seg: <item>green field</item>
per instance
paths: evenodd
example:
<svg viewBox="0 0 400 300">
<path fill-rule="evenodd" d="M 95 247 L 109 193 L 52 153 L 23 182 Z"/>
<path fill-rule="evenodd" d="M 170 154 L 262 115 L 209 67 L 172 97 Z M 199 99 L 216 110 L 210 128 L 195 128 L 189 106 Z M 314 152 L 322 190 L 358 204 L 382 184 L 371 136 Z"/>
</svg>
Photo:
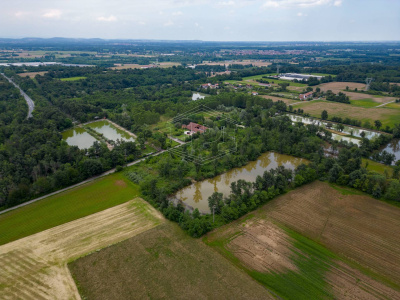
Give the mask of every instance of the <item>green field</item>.
<svg viewBox="0 0 400 300">
<path fill-rule="evenodd" d="M 341 103 L 322 100 L 318 100 L 316 101 L 310 101 L 298 104 L 294 107 L 304 109 L 304 112 L 309 114 L 310 116 L 320 118 L 322 111 L 327 110 L 330 119 L 334 116 L 355 119 L 362 121 L 363 123 L 367 121 L 373 126 L 375 120 L 381 120 L 383 127 L 388 126 L 392 127 L 400 122 L 400 108 L 394 108 L 385 106 L 381 107 L 368 107 L 358 106 Z M 369 101 L 365 101 L 362 105 L 371 105 Z"/>
<path fill-rule="evenodd" d="M 225 82 L 233 84 L 248 84 L 257 86 L 260 84 L 259 83 L 254 81 L 257 79 L 264 79 L 270 82 L 271 83 L 277 84 L 282 83 L 290 83 L 290 86 L 300 87 L 304 87 L 308 85 L 305 84 L 292 82 L 287 80 L 272 79 L 266 78 L 261 78 L 264 76 L 271 76 L 271 74 L 260 74 L 262 75 L 257 75 L 253 76 L 245 77 L 242 78 L 242 81 L 230 80 L 226 80 Z"/>
<path fill-rule="evenodd" d="M 89 215 L 128 201 L 139 195 L 139 188 L 120 173 L 116 173 L 86 184 L 66 191 L 25 206 L 0 215 L 0 245 L 25 237 L 30 235 Z"/>
<path fill-rule="evenodd" d="M 59 80 L 64 81 L 74 81 L 86 79 L 88 77 L 78 76 L 76 77 L 62 78 Z"/>
<path fill-rule="evenodd" d="M 375 107 L 381 104 L 376 102 L 373 99 L 369 98 L 365 98 L 367 99 L 354 100 L 350 100 L 351 105 L 358 106 L 358 107 L 362 107 L 366 108 Z"/>
<path fill-rule="evenodd" d="M 373 171 L 381 174 L 385 174 L 385 170 L 389 176 L 392 176 L 393 172 L 393 167 L 376 162 L 372 160 L 363 158 L 362 161 L 362 166 L 365 167 L 368 162 L 367 170 Z"/>
</svg>

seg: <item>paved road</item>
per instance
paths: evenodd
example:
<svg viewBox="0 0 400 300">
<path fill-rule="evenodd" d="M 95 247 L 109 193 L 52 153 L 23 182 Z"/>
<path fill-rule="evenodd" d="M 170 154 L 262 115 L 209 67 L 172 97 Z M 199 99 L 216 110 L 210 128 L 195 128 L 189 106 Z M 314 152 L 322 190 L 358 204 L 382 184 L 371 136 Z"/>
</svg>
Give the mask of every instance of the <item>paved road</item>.
<svg viewBox="0 0 400 300">
<path fill-rule="evenodd" d="M 0 211 L 0 215 L 7 212 L 30 204 L 35 202 L 46 198 L 57 194 L 68 190 L 79 186 L 93 181 L 102 177 L 106 176 L 115 172 L 115 168 L 94 177 L 93 177 L 81 182 L 63 189 L 54 192 L 37 198 L 13 207 L 7 209 L 2 211 Z M 127 164 L 127 166 L 131 166 L 143 161 L 144 160 L 148 157 L 160 155 L 168 150 L 163 150 L 158 152 L 148 154 L 147 156 L 136 161 Z M 173 148 L 178 147 L 182 145 L 178 145 Z"/>
<path fill-rule="evenodd" d="M 34 105 L 35 106 L 33 101 L 20 87 L 9 78 L 3 73 L 0 74 L 3 76 L 11 83 L 17 88 L 18 88 L 21 94 L 25 99 L 27 103 L 28 107 L 28 114 L 27 118 L 31 118 L 32 117 L 32 113 L 34 109 Z"/>
</svg>

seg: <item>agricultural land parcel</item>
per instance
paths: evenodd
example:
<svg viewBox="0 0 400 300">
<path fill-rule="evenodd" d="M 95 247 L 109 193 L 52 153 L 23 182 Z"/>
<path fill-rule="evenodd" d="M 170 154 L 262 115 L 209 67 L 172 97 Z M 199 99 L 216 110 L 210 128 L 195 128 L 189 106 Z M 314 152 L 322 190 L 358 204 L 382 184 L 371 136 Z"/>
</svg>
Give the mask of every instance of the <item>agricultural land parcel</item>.
<svg viewBox="0 0 400 300">
<path fill-rule="evenodd" d="M 372 107 L 370 108 L 361 107 L 347 104 L 328 101 L 320 100 L 310 101 L 294 105 L 294 109 L 302 108 L 304 112 L 309 114 L 314 117 L 320 118 L 323 110 L 326 110 L 328 113 L 330 118 L 334 116 L 339 117 L 345 118 L 356 119 L 362 121 L 362 122 L 369 121 L 372 126 L 375 120 L 380 120 L 384 126 L 392 126 L 395 124 L 400 122 L 400 109 L 387 107 L 385 106 L 377 108 Z"/>
<path fill-rule="evenodd" d="M 155 227 L 164 221 L 162 215 L 142 199 L 137 198 L 131 201 L 103 211 L 41 232 L 19 240 L 0 246 L 0 293 L 2 299 L 81 299 L 67 266 L 68 262 L 81 256 L 119 242 Z"/>
<path fill-rule="evenodd" d="M 335 189 L 323 182 L 314 182 L 271 201 L 261 209 L 211 233 L 205 238 L 206 242 L 235 264 L 261 283 L 285 299 L 320 299 L 325 298 L 348 299 L 395 299 L 400 297 L 400 266 L 394 262 L 400 261 L 400 237 L 395 233 L 400 223 L 400 210 L 390 205 L 363 195 L 356 195 L 350 190 Z"/>
<path fill-rule="evenodd" d="M 132 199 L 139 195 L 139 188 L 120 173 L 116 173 L 83 185 L 52 196 L 36 202 L 0 215 L 0 245 L 5 244 L 10 242 L 39 232 L 86 216 L 123 203 Z"/>
<path fill-rule="evenodd" d="M 207 246 L 200 240 L 191 238 L 179 228 L 177 224 L 168 221 L 159 226 L 118 244 L 72 262 L 69 267 L 83 298 L 92 299 L 214 299 L 274 299 L 266 289 Z"/>
</svg>

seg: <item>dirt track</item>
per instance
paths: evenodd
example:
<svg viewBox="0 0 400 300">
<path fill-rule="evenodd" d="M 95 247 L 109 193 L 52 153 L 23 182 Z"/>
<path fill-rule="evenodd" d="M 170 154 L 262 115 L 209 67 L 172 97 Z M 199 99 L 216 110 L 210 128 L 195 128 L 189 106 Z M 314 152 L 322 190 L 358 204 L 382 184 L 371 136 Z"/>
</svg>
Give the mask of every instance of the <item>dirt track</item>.
<svg viewBox="0 0 400 300">
<path fill-rule="evenodd" d="M 154 227 L 163 222 L 163 217 L 153 208 L 141 199 L 137 198 L 126 203 L 80 219 L 50 229 L 10 243 L 0 247 L 0 291 L 1 299 L 81 299 L 66 264 L 70 261 L 94 251 L 129 238 Z"/>
</svg>

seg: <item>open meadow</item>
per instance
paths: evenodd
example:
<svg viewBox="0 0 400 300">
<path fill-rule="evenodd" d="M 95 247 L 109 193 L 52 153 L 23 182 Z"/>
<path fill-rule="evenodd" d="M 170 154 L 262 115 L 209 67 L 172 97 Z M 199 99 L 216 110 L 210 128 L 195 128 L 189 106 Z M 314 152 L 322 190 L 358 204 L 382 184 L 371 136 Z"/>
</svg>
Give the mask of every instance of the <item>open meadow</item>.
<svg viewBox="0 0 400 300">
<path fill-rule="evenodd" d="M 207 246 L 201 240 L 191 238 L 179 228 L 177 224 L 168 221 L 163 224 L 123 242 L 72 262 L 69 267 L 83 298 L 88 299 L 274 299 L 266 289 Z"/>
<path fill-rule="evenodd" d="M 41 232 L 7 244 L 0 247 L 0 294 L 2 299 L 81 299 L 67 266 L 68 262 L 79 257 L 129 238 L 161 224 L 164 220 L 160 213 L 139 197 L 131 201 L 103 211 Z"/>
<path fill-rule="evenodd" d="M 115 173 L 86 184 L 46 198 L 0 215 L 0 245 L 4 244 L 59 225 L 78 219 L 103 210 L 123 203 L 132 199 L 139 195 L 139 188 L 120 173 Z"/>
<path fill-rule="evenodd" d="M 371 107 L 369 108 L 352 105 L 342 103 L 320 100 L 322 101 L 309 101 L 302 103 L 296 104 L 295 109 L 299 108 L 303 109 L 305 113 L 309 113 L 311 116 L 320 118 L 323 110 L 327 110 L 330 119 L 334 116 L 345 118 L 356 119 L 364 122 L 368 121 L 372 126 L 375 120 L 380 120 L 384 126 L 392 126 L 395 124 L 400 122 L 400 109 L 383 107 Z"/>
<path fill-rule="evenodd" d="M 360 100 L 367 100 L 365 99 L 371 100 L 377 104 L 377 105 L 390 102 L 395 100 L 397 98 L 387 96 L 375 95 L 370 95 L 372 94 L 354 92 L 346 91 L 346 87 L 349 87 L 350 90 L 354 90 L 356 88 L 359 90 L 365 90 L 366 84 L 350 82 L 331 82 L 327 83 L 321 84 L 318 87 L 323 91 L 330 90 L 336 94 L 340 92 L 345 93 L 350 99 L 355 101 Z"/>
<path fill-rule="evenodd" d="M 400 209 L 367 196 L 354 194 L 351 190 L 330 187 L 327 183 L 314 182 L 273 200 L 255 212 L 248 215 L 207 235 L 204 240 L 238 267 L 244 270 L 252 277 L 284 299 L 396 299 L 400 297 L 400 266 L 394 262 L 400 261 L 400 237 L 395 233 L 400 223 Z"/>
</svg>

